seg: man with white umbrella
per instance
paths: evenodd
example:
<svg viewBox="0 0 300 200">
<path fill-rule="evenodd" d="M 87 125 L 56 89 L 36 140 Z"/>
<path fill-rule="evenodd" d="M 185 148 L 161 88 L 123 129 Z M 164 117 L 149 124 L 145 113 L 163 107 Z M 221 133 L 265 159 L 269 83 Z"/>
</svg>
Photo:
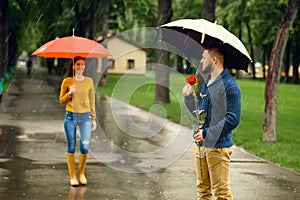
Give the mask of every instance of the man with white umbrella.
<svg viewBox="0 0 300 200">
<path fill-rule="evenodd" d="M 200 71 L 203 77 L 207 77 L 205 82 L 202 84 L 197 92 L 197 98 L 193 98 L 192 87 L 189 83 L 183 89 L 183 93 L 185 97 L 185 103 L 191 112 L 196 111 L 206 112 L 205 123 L 198 123 L 198 129 L 194 132 L 195 146 L 195 156 L 197 183 L 197 187 L 198 199 L 212 199 L 213 194 L 217 200 L 222 199 L 233 199 L 230 187 L 230 176 L 229 172 L 230 166 L 230 159 L 233 144 L 232 137 L 232 130 L 237 127 L 240 121 L 241 103 L 241 95 L 239 86 L 229 72 L 224 66 L 224 54 L 220 48 L 205 49 L 202 55 Z"/>
</svg>

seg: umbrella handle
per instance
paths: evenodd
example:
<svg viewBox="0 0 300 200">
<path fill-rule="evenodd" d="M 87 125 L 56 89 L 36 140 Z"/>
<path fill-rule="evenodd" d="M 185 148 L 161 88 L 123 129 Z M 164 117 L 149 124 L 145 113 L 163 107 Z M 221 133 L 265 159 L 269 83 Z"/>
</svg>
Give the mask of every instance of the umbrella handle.
<svg viewBox="0 0 300 200">
<path fill-rule="evenodd" d="M 201 40 L 201 44 L 203 44 L 205 36 L 206 33 L 204 32 L 202 32 Z"/>
</svg>

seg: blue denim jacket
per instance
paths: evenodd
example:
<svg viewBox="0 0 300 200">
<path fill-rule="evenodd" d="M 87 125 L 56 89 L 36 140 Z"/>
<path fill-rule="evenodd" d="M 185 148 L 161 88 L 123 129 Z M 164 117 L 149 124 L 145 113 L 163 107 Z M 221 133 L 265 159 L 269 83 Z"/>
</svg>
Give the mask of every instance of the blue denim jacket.
<svg viewBox="0 0 300 200">
<path fill-rule="evenodd" d="M 208 86 L 206 81 L 200 86 L 198 95 L 198 110 L 203 110 L 207 112 L 205 122 L 202 127 L 203 131 L 203 136 L 205 140 L 202 145 L 206 147 L 223 148 L 231 147 L 233 145 L 232 134 L 232 130 L 238 126 L 240 122 L 241 104 L 241 93 L 240 89 L 238 85 L 227 69 L 223 69 L 225 70 L 217 77 L 213 83 Z M 193 94 L 192 94 L 184 98 L 186 106 L 192 112 L 196 110 L 194 100 Z"/>
</svg>

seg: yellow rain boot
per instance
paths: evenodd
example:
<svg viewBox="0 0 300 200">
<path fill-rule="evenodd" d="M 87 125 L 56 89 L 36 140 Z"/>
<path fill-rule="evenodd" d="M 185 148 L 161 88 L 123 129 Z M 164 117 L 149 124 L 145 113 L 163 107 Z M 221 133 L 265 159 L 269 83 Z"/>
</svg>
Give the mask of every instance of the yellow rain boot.
<svg viewBox="0 0 300 200">
<path fill-rule="evenodd" d="M 79 185 L 79 183 L 76 176 L 76 166 L 75 157 L 74 153 L 66 153 L 68 167 L 69 171 L 70 181 L 70 185 L 75 187 Z"/>
<path fill-rule="evenodd" d="M 87 180 L 84 173 L 87 159 L 88 158 L 88 154 L 83 154 L 81 153 L 79 157 L 78 175 L 79 179 L 79 183 L 83 185 L 86 185 L 87 184 Z"/>
</svg>

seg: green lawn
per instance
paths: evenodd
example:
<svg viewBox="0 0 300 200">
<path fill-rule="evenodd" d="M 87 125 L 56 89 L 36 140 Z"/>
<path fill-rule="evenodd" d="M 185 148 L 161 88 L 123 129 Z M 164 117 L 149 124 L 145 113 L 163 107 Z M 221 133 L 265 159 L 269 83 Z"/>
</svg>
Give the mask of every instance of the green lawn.
<svg viewBox="0 0 300 200">
<path fill-rule="evenodd" d="M 281 84 L 279 88 L 277 122 L 277 142 L 273 143 L 262 142 L 262 129 L 264 113 L 264 94 L 265 84 L 263 81 L 245 80 L 238 80 L 242 93 L 242 110 L 241 123 L 238 128 L 234 131 L 234 140 L 236 145 L 242 146 L 249 151 L 254 154 L 285 167 L 290 168 L 296 171 L 300 172 L 300 134 L 297 130 L 297 124 L 300 118 L 300 108 L 298 104 L 300 97 L 299 85 Z M 155 89 L 155 80 L 154 75 L 150 73 L 145 76 L 140 76 L 128 75 L 124 76 L 118 75 L 109 75 L 108 83 L 108 87 L 99 87 L 97 90 L 104 94 L 118 99 L 159 115 L 166 117 L 172 121 L 186 125 L 192 126 L 191 116 L 183 104 L 183 97 L 181 93 L 181 89 L 185 84 L 185 77 L 179 74 L 171 73 L 170 80 L 170 91 L 171 104 L 159 105 L 153 105 Z"/>
<path fill-rule="evenodd" d="M 262 130 L 264 114 L 264 95 L 265 83 L 261 81 L 243 80 L 238 81 L 242 91 L 242 112 L 241 125 L 235 130 L 234 139 L 235 143 L 244 147 L 249 151 L 268 160 L 288 168 L 294 169 L 296 171 L 300 172 L 300 156 L 298 152 L 300 151 L 300 133 L 298 130 L 297 124 L 300 118 L 299 116 L 300 109 L 299 104 L 300 94 L 299 85 L 284 84 L 280 84 L 279 89 L 278 103 L 277 120 L 277 142 L 271 143 L 263 142 L 262 139 L 263 134 Z"/>
</svg>

